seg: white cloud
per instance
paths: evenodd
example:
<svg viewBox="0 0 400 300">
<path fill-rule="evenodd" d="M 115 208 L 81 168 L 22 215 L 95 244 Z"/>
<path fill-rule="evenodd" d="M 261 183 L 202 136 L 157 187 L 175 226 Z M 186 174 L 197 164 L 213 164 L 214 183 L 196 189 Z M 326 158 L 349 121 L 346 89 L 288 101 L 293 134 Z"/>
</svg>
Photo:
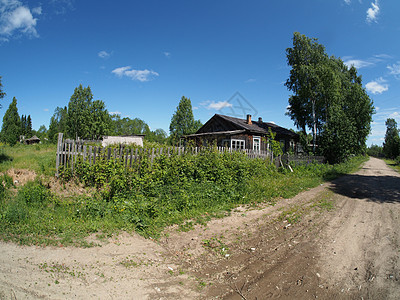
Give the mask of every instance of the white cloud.
<svg viewBox="0 0 400 300">
<path fill-rule="evenodd" d="M 63 15 L 67 13 L 68 11 L 75 10 L 74 5 L 74 0 L 50 0 L 49 2 L 53 7 L 55 14 L 59 15 Z"/>
<path fill-rule="evenodd" d="M 50 110 L 48 108 L 44 108 L 43 111 L 48 112 Z"/>
<path fill-rule="evenodd" d="M 32 9 L 32 13 L 34 14 L 41 15 L 42 13 L 42 9 L 39 5 L 39 7 L 36 7 Z"/>
<path fill-rule="evenodd" d="M 373 56 L 366 59 L 356 59 L 351 56 L 344 56 L 342 59 L 344 63 L 345 64 L 350 68 L 352 65 L 358 69 L 362 68 L 367 67 L 375 66 L 376 65 L 392 58 L 390 55 L 384 54 L 378 54 Z"/>
<path fill-rule="evenodd" d="M 102 58 L 107 58 L 111 56 L 111 53 L 107 53 L 109 52 L 102 50 L 104 51 L 100 51 L 98 54 L 99 57 Z"/>
<path fill-rule="evenodd" d="M 378 54 L 373 56 L 379 59 L 390 59 L 394 58 L 390 55 L 386 54 Z"/>
<path fill-rule="evenodd" d="M 369 82 L 366 85 L 366 89 L 373 94 L 381 94 L 389 89 L 389 85 L 387 83 L 386 85 L 386 80 L 385 80 L 381 77 L 377 79 L 377 80 Z"/>
<path fill-rule="evenodd" d="M 245 83 L 249 83 L 256 82 L 256 79 L 252 78 L 250 78 L 246 80 Z"/>
<path fill-rule="evenodd" d="M 155 77 L 160 75 L 156 72 L 151 70 L 144 69 L 146 70 L 139 70 L 131 69 L 130 65 L 125 67 L 115 68 L 112 72 L 112 73 L 119 77 L 121 77 L 125 76 L 130 78 L 133 80 L 143 82 L 149 81 L 153 79 Z"/>
<path fill-rule="evenodd" d="M 348 5 L 352 4 L 351 3 L 351 0 L 344 0 L 344 2 Z"/>
<path fill-rule="evenodd" d="M 226 101 L 221 101 L 217 102 L 211 101 L 207 101 L 203 104 L 207 103 L 208 105 L 206 107 L 207 109 L 211 109 L 220 110 L 226 107 L 232 107 L 232 104 Z"/>
<path fill-rule="evenodd" d="M 37 7 L 31 10 L 26 6 L 23 5 L 20 1 L 16 0 L 0 0 L 0 38 L 3 40 L 9 40 L 9 38 L 16 34 L 24 34 L 30 37 L 38 37 L 38 34 L 36 30 L 37 19 L 33 17 L 33 14 L 38 15 L 42 13 L 41 7 Z"/>
<path fill-rule="evenodd" d="M 379 2 L 378 0 L 374 0 L 376 1 L 371 3 L 371 7 L 367 10 L 367 14 L 366 21 L 369 23 L 373 22 L 377 22 L 377 17 L 380 11 Z"/>
<path fill-rule="evenodd" d="M 355 68 L 359 69 L 365 67 L 367 67 L 373 65 L 373 63 L 365 60 L 349 59 L 345 61 L 344 60 L 344 64 L 348 66 L 349 68 L 353 65 Z"/>
<path fill-rule="evenodd" d="M 166 58 L 170 58 L 171 57 L 171 53 L 169 52 L 163 52 L 163 53 Z"/>
<path fill-rule="evenodd" d="M 119 115 L 123 114 L 119 111 L 114 111 L 116 112 L 109 112 L 110 115 Z"/>
<path fill-rule="evenodd" d="M 397 63 L 399 64 L 394 64 L 390 66 L 389 64 L 387 67 L 387 69 L 389 69 L 391 75 L 394 75 L 395 77 L 400 79 L 400 62 Z"/>
</svg>

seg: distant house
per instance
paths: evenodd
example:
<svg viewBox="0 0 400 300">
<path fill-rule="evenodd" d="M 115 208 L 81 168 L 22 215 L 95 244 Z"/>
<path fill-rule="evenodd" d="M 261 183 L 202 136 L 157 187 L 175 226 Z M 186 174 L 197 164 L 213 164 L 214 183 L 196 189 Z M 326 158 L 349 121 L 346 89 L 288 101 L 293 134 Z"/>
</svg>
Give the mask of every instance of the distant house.
<svg viewBox="0 0 400 300">
<path fill-rule="evenodd" d="M 281 143 L 283 152 L 288 152 L 290 149 L 295 152 L 297 151 L 297 145 L 299 141 L 299 135 L 285 128 L 279 126 L 273 123 L 263 122 L 260 116 L 256 122 L 251 119 L 251 115 L 247 115 L 247 119 L 243 119 L 217 114 L 215 114 L 212 118 L 205 123 L 195 134 L 187 135 L 185 138 L 190 141 L 194 141 L 197 146 L 215 145 L 223 147 L 227 147 L 233 149 L 248 149 L 258 151 L 265 151 L 270 150 L 267 138 L 269 128 L 276 134 L 275 139 Z"/>
<path fill-rule="evenodd" d="M 35 135 L 34 136 L 28 139 L 25 139 L 24 142 L 29 145 L 30 144 L 39 144 L 41 140 Z"/>
<path fill-rule="evenodd" d="M 126 145 L 132 144 L 137 145 L 143 147 L 143 143 L 144 135 L 126 135 L 122 136 L 103 136 L 102 145 L 103 147 L 114 144 L 128 144 Z"/>
</svg>

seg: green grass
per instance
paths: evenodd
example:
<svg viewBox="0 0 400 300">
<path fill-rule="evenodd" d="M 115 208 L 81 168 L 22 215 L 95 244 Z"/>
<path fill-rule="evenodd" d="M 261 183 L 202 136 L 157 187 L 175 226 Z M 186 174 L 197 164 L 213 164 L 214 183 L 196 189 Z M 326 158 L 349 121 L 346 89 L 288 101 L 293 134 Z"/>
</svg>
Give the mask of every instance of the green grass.
<svg viewBox="0 0 400 300">
<path fill-rule="evenodd" d="M 390 167 L 396 171 L 400 173 L 400 164 L 395 160 L 388 159 L 384 159 L 385 163 Z"/>
<path fill-rule="evenodd" d="M 179 229 L 183 231 L 191 230 L 195 224 L 205 225 L 213 217 L 225 216 L 238 205 L 262 202 L 275 202 L 282 198 L 291 197 L 304 190 L 317 186 L 325 180 L 334 178 L 356 170 L 367 157 L 355 157 L 343 164 L 331 166 L 310 164 L 296 167 L 292 173 L 287 169 L 278 169 L 262 160 L 249 160 L 243 155 L 218 154 L 212 151 L 196 156 L 174 156 L 170 158 L 162 157 L 150 164 L 144 160 L 138 169 L 125 172 L 125 167 L 117 162 L 104 162 L 94 166 L 76 165 L 77 172 L 71 180 L 83 182 L 89 187 L 97 189 L 94 194 L 75 196 L 68 196 L 51 192 L 45 182 L 50 176 L 54 176 L 55 146 L 24 146 L 12 147 L 2 147 L 0 158 L 0 170 L 4 171 L 10 168 L 27 168 L 44 176 L 15 190 L 10 184 L 0 184 L 0 239 L 17 242 L 21 244 L 93 246 L 97 243 L 89 243 L 84 239 L 92 234 L 102 233 L 98 236 L 109 236 L 122 230 L 130 232 L 135 231 L 147 237 L 158 238 L 165 227 L 174 224 L 180 224 Z M 287 212 L 286 217 L 296 219 L 296 213 Z M 329 203 L 321 203 L 321 206 L 329 206 Z M 10 181 L 4 176 L 3 182 Z"/>
<path fill-rule="evenodd" d="M 18 144 L 12 147 L 7 145 L 0 145 L 0 172 L 4 172 L 10 168 L 21 169 L 28 169 L 34 171 L 38 174 L 42 174 L 52 176 L 55 174 L 56 145 L 48 144 L 28 145 Z"/>
</svg>

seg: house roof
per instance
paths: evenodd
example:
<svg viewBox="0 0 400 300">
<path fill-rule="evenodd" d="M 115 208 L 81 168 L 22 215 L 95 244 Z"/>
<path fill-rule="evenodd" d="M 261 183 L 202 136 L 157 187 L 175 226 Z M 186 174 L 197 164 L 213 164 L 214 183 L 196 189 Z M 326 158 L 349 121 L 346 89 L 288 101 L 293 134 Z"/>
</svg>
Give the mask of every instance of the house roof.
<svg viewBox="0 0 400 300">
<path fill-rule="evenodd" d="M 210 132 L 198 133 L 187 135 L 185 136 L 188 137 L 195 137 L 204 136 L 221 135 L 233 135 L 243 133 L 247 130 L 234 130 L 232 131 L 224 131 Z"/>
<path fill-rule="evenodd" d="M 287 129 L 270 122 L 265 122 L 252 120 L 251 124 L 247 124 L 247 120 L 219 114 L 215 114 L 205 125 L 213 119 L 218 118 L 222 119 L 229 122 L 235 126 L 239 130 L 241 129 L 249 132 L 261 134 L 267 134 L 270 127 L 271 130 L 279 135 L 284 135 L 296 138 L 298 137 L 298 134 Z M 201 132 L 201 128 L 196 134 L 203 133 L 205 132 Z"/>
<path fill-rule="evenodd" d="M 35 141 L 39 140 L 40 142 L 40 138 L 38 138 L 35 134 L 34 136 L 30 138 L 25 140 L 26 141 Z"/>
</svg>

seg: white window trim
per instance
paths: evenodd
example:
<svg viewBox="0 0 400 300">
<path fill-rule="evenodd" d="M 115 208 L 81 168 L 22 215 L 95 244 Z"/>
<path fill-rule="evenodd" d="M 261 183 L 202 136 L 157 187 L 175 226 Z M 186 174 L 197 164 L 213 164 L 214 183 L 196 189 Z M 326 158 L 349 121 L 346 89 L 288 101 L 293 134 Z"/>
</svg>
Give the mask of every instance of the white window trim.
<svg viewBox="0 0 400 300">
<path fill-rule="evenodd" d="M 261 137 L 259 136 L 254 136 L 253 139 L 253 151 L 255 151 L 260 152 L 261 150 Z M 257 140 L 258 149 L 256 149 L 256 142 Z"/>
<path fill-rule="evenodd" d="M 245 146 L 245 140 L 235 139 L 231 139 L 230 148 L 236 150 L 242 150 L 246 149 Z M 236 142 L 236 144 L 238 143 L 240 144 L 240 148 L 235 147 L 234 149 L 233 147 L 233 142 Z"/>
</svg>

